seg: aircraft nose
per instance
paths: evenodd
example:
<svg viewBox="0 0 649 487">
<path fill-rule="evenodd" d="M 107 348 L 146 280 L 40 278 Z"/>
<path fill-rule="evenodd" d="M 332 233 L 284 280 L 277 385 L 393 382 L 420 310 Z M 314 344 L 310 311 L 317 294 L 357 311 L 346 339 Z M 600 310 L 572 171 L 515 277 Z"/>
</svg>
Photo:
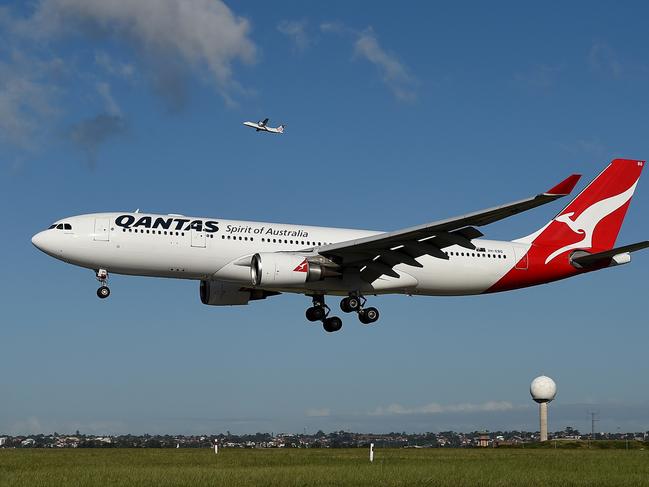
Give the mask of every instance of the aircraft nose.
<svg viewBox="0 0 649 487">
<path fill-rule="evenodd" d="M 31 240 L 32 244 L 37 248 L 42 251 L 44 247 L 44 239 L 45 241 L 44 233 L 46 232 L 41 231 L 33 236 Z"/>
<path fill-rule="evenodd" d="M 33 245 L 40 250 L 48 255 L 55 256 L 57 252 L 55 243 L 51 232 L 45 231 L 41 231 L 33 236 L 31 240 Z"/>
</svg>

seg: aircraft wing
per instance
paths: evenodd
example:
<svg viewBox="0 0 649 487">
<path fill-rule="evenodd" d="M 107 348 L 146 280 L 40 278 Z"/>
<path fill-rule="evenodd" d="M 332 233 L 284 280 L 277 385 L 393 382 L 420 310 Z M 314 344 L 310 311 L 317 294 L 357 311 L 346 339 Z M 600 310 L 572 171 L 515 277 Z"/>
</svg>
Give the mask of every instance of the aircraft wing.
<svg viewBox="0 0 649 487">
<path fill-rule="evenodd" d="M 453 245 L 458 245 L 470 249 L 476 249 L 471 240 L 483 236 L 481 232 L 473 227 L 486 225 L 551 202 L 568 194 L 573 190 L 581 176 L 576 174 L 570 176 L 546 192 L 521 200 L 461 216 L 358 239 L 322 246 L 317 249 L 318 253 L 330 259 L 343 267 L 358 267 L 365 282 L 372 282 L 382 275 L 399 276 L 392 268 L 401 263 L 422 267 L 414 258 L 427 255 L 443 259 L 449 258 L 441 249 Z"/>
</svg>

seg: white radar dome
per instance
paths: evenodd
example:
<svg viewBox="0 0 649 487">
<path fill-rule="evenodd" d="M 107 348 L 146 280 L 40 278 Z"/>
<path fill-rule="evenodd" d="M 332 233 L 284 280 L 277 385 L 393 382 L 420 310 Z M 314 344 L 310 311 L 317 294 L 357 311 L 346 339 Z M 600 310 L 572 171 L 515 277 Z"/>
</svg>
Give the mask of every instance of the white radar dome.
<svg viewBox="0 0 649 487">
<path fill-rule="evenodd" d="M 533 380 L 530 386 L 530 393 L 533 399 L 538 403 L 549 402 L 555 398 L 557 390 L 556 383 L 550 378 L 546 376 L 539 376 Z"/>
</svg>

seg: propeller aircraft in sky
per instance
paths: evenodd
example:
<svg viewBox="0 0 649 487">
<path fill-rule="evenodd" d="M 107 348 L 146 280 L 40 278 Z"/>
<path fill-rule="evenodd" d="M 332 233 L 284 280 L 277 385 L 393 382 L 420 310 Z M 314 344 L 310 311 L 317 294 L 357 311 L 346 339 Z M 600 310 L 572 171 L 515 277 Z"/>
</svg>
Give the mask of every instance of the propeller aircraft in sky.
<svg viewBox="0 0 649 487">
<path fill-rule="evenodd" d="M 257 122 L 253 122 L 249 121 L 243 122 L 243 125 L 256 129 L 257 132 L 262 131 L 273 133 L 283 134 L 285 125 L 280 125 L 277 127 L 270 127 L 267 125 L 269 120 L 270 119 L 266 118 Z"/>
</svg>

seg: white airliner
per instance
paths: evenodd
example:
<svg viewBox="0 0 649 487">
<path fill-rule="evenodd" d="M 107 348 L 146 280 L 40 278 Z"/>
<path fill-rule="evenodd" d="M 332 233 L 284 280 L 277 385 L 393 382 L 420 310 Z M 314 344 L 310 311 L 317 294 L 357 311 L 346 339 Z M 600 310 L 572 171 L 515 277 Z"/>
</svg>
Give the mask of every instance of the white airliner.
<svg viewBox="0 0 649 487">
<path fill-rule="evenodd" d="M 256 129 L 256 131 L 263 131 L 273 133 L 283 134 L 286 125 L 280 125 L 277 127 L 271 127 L 267 126 L 269 119 L 267 118 L 257 122 L 253 122 L 249 121 L 243 122 L 243 125 Z"/>
<path fill-rule="evenodd" d="M 361 322 L 368 325 L 380 317 L 377 308 L 366 306 L 366 296 L 393 293 L 412 295 L 471 295 L 504 291 L 546 283 L 600 269 L 631 262 L 630 252 L 648 247 L 649 241 L 613 248 L 645 161 L 616 159 L 563 210 L 553 219 L 532 235 L 512 241 L 487 241 L 476 228 L 553 201 L 570 193 L 579 180 L 580 175 L 572 175 L 551 189 L 533 197 L 478 212 L 390 232 L 345 229 L 283 224 L 138 213 L 99 213 L 64 218 L 34 236 L 31 241 L 38 249 L 62 261 L 94 270 L 101 286 L 96 292 L 101 299 L 109 296 L 108 273 L 200 280 L 200 300 L 206 305 L 242 305 L 285 292 L 310 296 L 313 304 L 306 311 L 308 321 L 322 321 L 325 331 L 332 332 L 343 327 L 340 318 L 331 315 L 324 295 L 344 296 L 340 304 L 343 312 L 356 312 Z"/>
</svg>

